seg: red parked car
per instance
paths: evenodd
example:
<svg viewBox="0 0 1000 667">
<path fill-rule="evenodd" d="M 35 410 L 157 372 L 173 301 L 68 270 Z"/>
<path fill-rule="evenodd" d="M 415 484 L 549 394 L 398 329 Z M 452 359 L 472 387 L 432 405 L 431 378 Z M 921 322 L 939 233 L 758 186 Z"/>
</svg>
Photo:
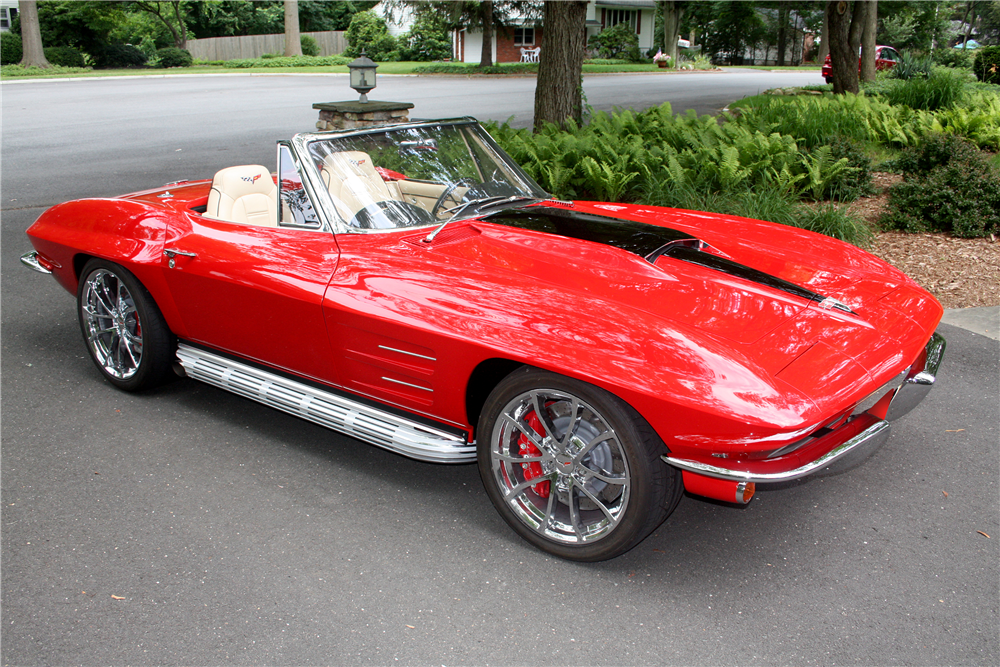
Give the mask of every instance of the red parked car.
<svg viewBox="0 0 1000 667">
<path fill-rule="evenodd" d="M 880 71 L 893 68 L 900 59 L 900 55 L 894 48 L 887 46 L 876 46 L 876 70 Z M 833 84 L 831 58 L 828 53 L 821 70 L 826 83 Z M 860 73 L 861 61 L 859 55 L 859 71 Z"/>
<path fill-rule="evenodd" d="M 21 257 L 26 266 L 53 277 L 76 297 L 85 346 L 104 379 L 123 390 L 137 391 L 167 380 L 172 370 L 406 456 L 435 463 L 477 462 L 488 495 L 504 519 L 525 539 L 554 555 L 584 561 L 607 559 L 629 550 L 660 524 L 687 491 L 732 503 L 748 503 L 757 483 L 782 482 L 854 463 L 887 439 L 891 422 L 913 408 L 932 387 L 945 344 L 934 332 L 943 310 L 932 296 L 899 271 L 854 246 L 797 228 L 716 214 L 642 206 L 552 199 L 470 118 L 344 132 L 303 134 L 278 144 L 277 174 L 258 164 L 224 168 L 212 180 L 186 181 L 121 197 L 72 201 L 48 209 L 27 231 L 35 250 Z"/>
</svg>

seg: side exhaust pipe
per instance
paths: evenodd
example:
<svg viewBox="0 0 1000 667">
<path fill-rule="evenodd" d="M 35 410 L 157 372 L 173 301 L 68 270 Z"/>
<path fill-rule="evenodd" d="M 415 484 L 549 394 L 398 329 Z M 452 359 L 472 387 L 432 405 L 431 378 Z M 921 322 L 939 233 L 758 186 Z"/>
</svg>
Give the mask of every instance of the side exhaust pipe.
<svg viewBox="0 0 1000 667">
<path fill-rule="evenodd" d="M 710 498 L 724 502 L 745 505 L 749 503 L 755 492 L 755 483 L 740 481 L 719 479 L 698 474 L 686 470 L 682 470 L 683 483 L 686 490 L 693 494 Z"/>
</svg>

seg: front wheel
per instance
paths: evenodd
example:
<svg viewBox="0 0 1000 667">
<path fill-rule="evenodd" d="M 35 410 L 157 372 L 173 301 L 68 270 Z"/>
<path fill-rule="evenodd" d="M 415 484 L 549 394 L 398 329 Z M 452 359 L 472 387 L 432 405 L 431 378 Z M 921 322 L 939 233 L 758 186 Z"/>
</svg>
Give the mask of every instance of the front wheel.
<svg viewBox="0 0 1000 667">
<path fill-rule="evenodd" d="M 170 377 L 173 346 L 173 338 L 160 312 L 149 293 L 129 271 L 115 263 L 94 259 L 85 265 L 78 290 L 78 311 L 81 328 L 90 356 L 104 377 L 117 387 L 129 391 L 135 391 L 160 384 Z"/>
<path fill-rule="evenodd" d="M 658 458 L 665 450 L 662 442 L 638 413 L 615 396 L 588 383 L 536 369 L 524 368 L 506 377 L 489 396 L 480 418 L 477 433 L 479 470 L 490 499 L 508 524 L 525 539 L 550 554 L 576 561 L 601 561 L 627 552 L 656 528 L 676 506 L 684 489 L 677 471 Z"/>
</svg>

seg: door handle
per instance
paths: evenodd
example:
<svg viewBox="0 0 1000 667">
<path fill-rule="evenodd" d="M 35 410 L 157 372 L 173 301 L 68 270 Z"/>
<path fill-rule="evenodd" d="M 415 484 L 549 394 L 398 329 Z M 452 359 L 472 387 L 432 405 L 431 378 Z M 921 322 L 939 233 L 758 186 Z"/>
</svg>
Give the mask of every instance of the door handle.
<svg viewBox="0 0 1000 667">
<path fill-rule="evenodd" d="M 181 251 L 172 249 L 165 249 L 163 252 L 164 256 L 168 257 L 168 264 L 169 268 L 175 268 L 175 257 L 178 255 L 193 258 L 197 256 L 196 253 L 188 252 Z"/>
</svg>

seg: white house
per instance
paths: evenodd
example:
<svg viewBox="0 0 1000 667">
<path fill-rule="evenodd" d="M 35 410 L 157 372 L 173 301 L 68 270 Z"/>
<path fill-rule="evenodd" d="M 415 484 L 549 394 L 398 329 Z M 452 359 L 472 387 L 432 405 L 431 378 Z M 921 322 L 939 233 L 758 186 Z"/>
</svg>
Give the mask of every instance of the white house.
<svg viewBox="0 0 1000 667">
<path fill-rule="evenodd" d="M 17 0 L 0 0 L 0 31 L 4 32 L 9 31 L 12 24 L 18 13 L 18 4 Z"/>
</svg>

